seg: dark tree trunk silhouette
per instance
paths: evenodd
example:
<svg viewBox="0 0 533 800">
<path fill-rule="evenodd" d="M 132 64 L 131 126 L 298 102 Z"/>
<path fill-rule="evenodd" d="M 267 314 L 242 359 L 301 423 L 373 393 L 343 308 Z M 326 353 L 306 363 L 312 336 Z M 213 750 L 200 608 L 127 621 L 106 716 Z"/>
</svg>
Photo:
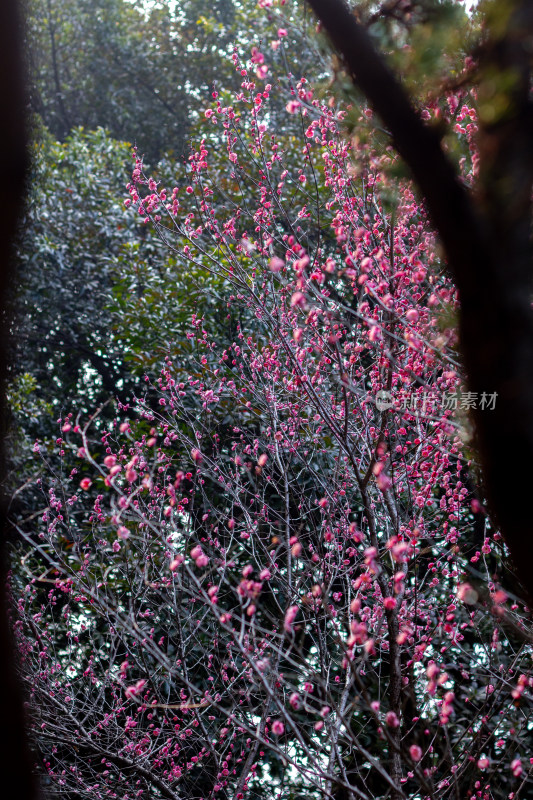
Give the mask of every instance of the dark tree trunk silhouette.
<svg viewBox="0 0 533 800">
<path fill-rule="evenodd" d="M 446 253 L 448 266 L 457 287 L 461 305 L 459 327 L 460 341 L 469 390 L 480 394 L 498 392 L 494 411 L 476 409 L 473 413 L 476 436 L 490 512 L 508 546 L 526 597 L 533 600 L 533 518 L 529 501 L 533 479 L 533 314 L 531 306 L 533 267 L 531 232 L 531 199 L 533 180 L 533 108 L 530 100 L 531 58 L 529 43 L 533 34 L 533 4 L 525 0 L 509 0 L 496 27 L 487 14 L 487 38 L 480 56 L 481 89 L 486 74 L 487 86 L 494 71 L 512 76 L 506 95 L 507 106 L 495 121 L 480 121 L 479 139 L 480 169 L 476 187 L 472 193 L 465 187 L 443 149 L 437 132 L 423 123 L 403 87 L 373 45 L 368 34 L 342 0 L 307 0 L 342 58 L 354 82 L 383 121 L 423 196 Z"/>
<path fill-rule="evenodd" d="M 9 332 L 9 321 L 6 307 L 9 289 L 13 279 L 12 249 L 23 199 L 27 164 L 25 109 L 21 31 L 18 3 L 14 0 L 2 0 L 0 8 L 0 107 L 2 114 L 0 129 L 0 392 L 0 419 L 2 428 L 0 438 L 0 465 L 1 479 L 5 476 L 5 454 L 4 450 L 6 417 L 5 388 L 7 349 L 6 344 Z M 0 591 L 0 685 L 2 694 L 0 764 L 2 797 L 16 797 L 20 800 L 33 800 L 38 796 L 27 738 L 22 688 L 16 672 L 16 654 L 9 623 L 9 604 L 5 588 L 7 568 L 6 549 L 6 510 L 5 497 L 0 498 L 0 577 L 2 584 Z"/>
</svg>

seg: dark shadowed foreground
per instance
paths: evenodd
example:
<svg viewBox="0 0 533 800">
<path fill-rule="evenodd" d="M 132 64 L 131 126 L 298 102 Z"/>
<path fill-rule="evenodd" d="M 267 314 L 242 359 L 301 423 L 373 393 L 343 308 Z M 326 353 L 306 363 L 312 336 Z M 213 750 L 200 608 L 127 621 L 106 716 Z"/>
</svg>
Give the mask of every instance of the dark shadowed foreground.
<svg viewBox="0 0 533 800">
<path fill-rule="evenodd" d="M 6 296 L 13 277 L 11 253 L 23 197 L 27 160 L 24 111 L 24 90 L 20 23 L 17 3 L 13 0 L 3 0 L 0 4 L 0 104 L 2 111 L 2 122 L 0 126 L 0 293 L 1 319 L 0 344 L 0 393 L 2 434 L 5 428 L 5 390 L 7 322 L 6 317 Z M 16 675 L 14 651 L 8 624 L 8 610 L 4 590 L 0 594 L 0 685 L 2 689 L 2 723 L 0 757 L 2 796 L 8 799 L 16 796 L 18 800 L 33 800 L 37 795 L 26 735 L 22 691 Z M 2 500 L 1 515 L 2 536 L 0 556 L 3 588 L 6 582 L 5 544 L 6 532 L 5 504 Z M 3 477 L 5 460 L 2 435 L 0 466 Z"/>
</svg>

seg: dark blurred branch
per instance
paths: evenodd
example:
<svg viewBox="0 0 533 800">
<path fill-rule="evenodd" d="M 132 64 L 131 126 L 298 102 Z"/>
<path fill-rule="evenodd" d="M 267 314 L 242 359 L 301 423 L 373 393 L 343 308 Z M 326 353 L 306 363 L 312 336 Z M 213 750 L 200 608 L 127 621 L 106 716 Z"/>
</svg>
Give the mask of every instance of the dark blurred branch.
<svg viewBox="0 0 533 800">
<path fill-rule="evenodd" d="M 4 447 L 6 427 L 5 388 L 7 352 L 6 342 L 9 329 L 6 309 L 8 296 L 13 280 L 12 250 L 23 200 L 28 157 L 26 139 L 24 82 L 23 73 L 21 24 L 18 5 L 14 0 L 4 0 L 0 5 L 0 105 L 2 111 L 2 123 L 0 127 L 0 380 L 0 416 L 2 429 L 0 439 L 0 462 L 1 478 L 5 478 L 5 456 Z M 6 499 L 1 496 L 1 511 L 0 569 L 2 585 L 0 592 L 0 685 L 2 689 L 2 746 L 0 750 L 0 771 L 5 796 L 15 796 L 8 789 L 15 786 L 18 800 L 34 800 L 37 796 L 36 782 L 33 775 L 33 766 L 27 740 L 22 688 L 17 675 L 15 649 L 9 625 L 9 604 L 5 589 L 7 568 L 5 548 L 6 536 Z"/>
<path fill-rule="evenodd" d="M 533 314 L 531 309 L 532 253 L 530 232 L 533 176 L 532 111 L 529 99 L 530 73 L 529 41 L 533 35 L 533 6 L 525 0 L 511 0 L 503 10 L 494 2 L 487 12 L 488 40 L 480 63 L 480 92 L 489 91 L 495 72 L 512 78 L 505 87 L 507 105 L 498 118 L 479 125 L 480 172 L 477 191 L 473 195 L 462 184 L 456 170 L 442 148 L 437 133 L 423 123 L 403 87 L 373 45 L 368 34 L 342 0 L 307 0 L 345 63 L 352 78 L 389 130 L 394 146 L 405 161 L 426 201 L 434 226 L 439 233 L 460 298 L 460 341 L 470 390 L 479 393 L 498 393 L 495 410 L 474 410 L 474 422 L 490 510 L 505 539 L 526 594 L 533 599 L 533 522 L 528 500 L 533 482 Z M 498 14 L 498 32 L 491 36 L 492 14 Z"/>
</svg>

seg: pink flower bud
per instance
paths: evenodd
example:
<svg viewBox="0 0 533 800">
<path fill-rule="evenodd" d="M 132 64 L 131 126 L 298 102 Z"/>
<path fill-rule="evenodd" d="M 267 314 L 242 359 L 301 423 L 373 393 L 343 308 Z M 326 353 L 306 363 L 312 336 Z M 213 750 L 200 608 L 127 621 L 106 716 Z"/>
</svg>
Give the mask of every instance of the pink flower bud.
<svg viewBox="0 0 533 800">
<path fill-rule="evenodd" d="M 269 269 L 273 272 L 279 272 L 284 266 L 284 261 L 278 257 L 274 257 L 270 259 L 269 264 Z"/>
<path fill-rule="evenodd" d="M 184 562 L 184 557 L 181 555 L 176 555 L 171 561 L 169 565 L 169 568 L 172 572 L 176 570 L 179 565 Z"/>
<path fill-rule="evenodd" d="M 421 760 L 423 753 L 421 748 L 417 745 L 412 745 L 409 749 L 410 755 L 413 761 L 417 762 Z"/>
<path fill-rule="evenodd" d="M 433 661 L 428 664 L 426 671 L 426 673 L 427 677 L 431 679 L 436 677 L 439 673 L 440 671 L 438 666 Z"/>
<path fill-rule="evenodd" d="M 389 476 L 382 472 L 376 477 L 376 484 L 380 490 L 385 491 L 392 485 L 392 481 Z"/>
<path fill-rule="evenodd" d="M 306 305 L 306 299 L 304 294 L 300 291 L 295 291 L 292 296 L 290 303 L 291 308 L 298 307 L 303 309 Z"/>
<path fill-rule="evenodd" d="M 298 612 L 298 607 L 294 605 L 289 607 L 285 615 L 284 623 L 284 627 L 285 631 L 289 632 L 293 632 L 293 624 Z"/>
<path fill-rule="evenodd" d="M 298 710 L 301 706 L 301 698 L 299 694 L 295 692 L 290 695 L 289 702 L 292 707 L 296 710 Z"/>
<path fill-rule="evenodd" d="M 202 454 L 199 449 L 195 448 L 192 448 L 191 452 L 191 456 L 194 462 L 198 464 L 202 462 L 203 458 Z"/>
<path fill-rule="evenodd" d="M 299 102 L 294 100 L 290 100 L 286 105 L 286 109 L 289 114 L 295 114 L 300 106 Z"/>
<path fill-rule="evenodd" d="M 458 599 L 467 604 L 474 605 L 478 600 L 478 594 L 475 590 L 469 583 L 464 583 L 459 585 L 457 591 L 457 595 Z"/>
<path fill-rule="evenodd" d="M 142 690 L 146 684 L 146 680 L 142 679 L 138 681 L 134 685 L 126 688 L 125 693 L 127 697 L 133 697 L 139 694 Z"/>
<path fill-rule="evenodd" d="M 297 328 L 293 330 L 293 338 L 296 343 L 298 343 L 302 340 L 304 332 L 302 328 Z"/>
</svg>

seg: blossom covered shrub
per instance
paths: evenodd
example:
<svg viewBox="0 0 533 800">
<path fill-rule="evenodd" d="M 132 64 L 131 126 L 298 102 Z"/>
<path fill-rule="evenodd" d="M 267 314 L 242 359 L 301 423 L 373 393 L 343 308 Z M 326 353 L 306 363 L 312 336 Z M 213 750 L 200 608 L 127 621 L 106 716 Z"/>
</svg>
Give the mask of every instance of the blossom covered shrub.
<svg viewBox="0 0 533 800">
<path fill-rule="evenodd" d="M 19 530 L 29 546 L 21 557 L 18 629 L 37 739 L 49 791 L 69 797 L 232 798 L 525 798 L 532 790 L 529 742 L 531 695 L 531 636 L 524 607 L 514 596 L 499 534 L 491 528 L 475 486 L 475 467 L 469 454 L 466 411 L 477 402 L 490 414 L 497 397 L 463 393 L 453 328 L 454 290 L 441 263 L 427 219 L 408 182 L 390 178 L 391 151 L 342 136 L 343 108 L 318 98 L 304 78 L 290 88 L 285 110 L 300 126 L 298 138 L 270 128 L 268 68 L 263 54 L 255 50 L 250 64 L 234 63 L 244 82 L 233 100 L 216 94 L 205 114 L 207 130 L 173 187 L 157 183 L 137 158 L 126 202 L 172 250 L 175 263 L 216 296 L 228 325 L 225 332 L 199 309 L 190 317 L 185 343 L 139 386 L 135 408 L 120 405 L 113 425 L 69 414 L 61 419 L 57 443 L 64 467 L 40 478 L 47 508 Z M 457 134 L 472 144 L 476 115 L 464 95 L 427 109 L 470 120 Z M 465 156 L 465 180 L 476 161 Z"/>
</svg>

